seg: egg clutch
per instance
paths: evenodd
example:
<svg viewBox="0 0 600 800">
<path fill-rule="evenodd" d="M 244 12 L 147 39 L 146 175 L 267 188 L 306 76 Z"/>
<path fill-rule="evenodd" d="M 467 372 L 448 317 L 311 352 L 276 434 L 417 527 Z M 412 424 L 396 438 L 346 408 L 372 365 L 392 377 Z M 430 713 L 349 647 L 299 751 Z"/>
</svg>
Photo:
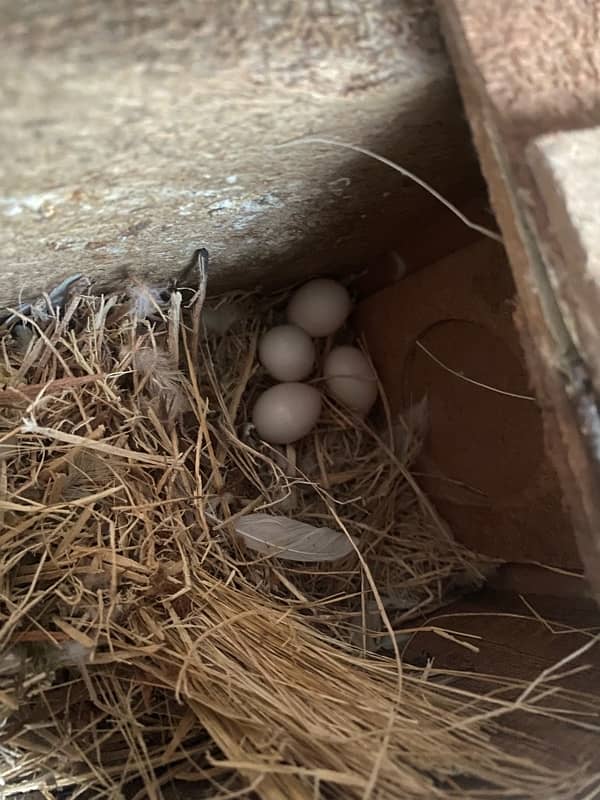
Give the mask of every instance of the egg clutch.
<svg viewBox="0 0 600 800">
<path fill-rule="evenodd" d="M 263 335 L 258 346 L 259 359 L 266 372 L 278 382 L 260 395 L 253 408 L 252 420 L 258 434 L 263 440 L 271 444 L 290 444 L 309 434 L 319 420 L 322 404 L 321 387 L 338 402 L 357 415 L 364 416 L 370 411 L 377 398 L 378 391 L 377 378 L 368 360 L 359 348 L 347 345 L 335 346 L 325 355 L 322 366 L 322 375 L 315 375 L 317 356 L 314 340 L 333 336 L 343 327 L 352 309 L 352 300 L 346 288 L 337 281 L 323 278 L 311 280 L 293 293 L 286 309 L 287 323 L 272 328 Z"/>
</svg>

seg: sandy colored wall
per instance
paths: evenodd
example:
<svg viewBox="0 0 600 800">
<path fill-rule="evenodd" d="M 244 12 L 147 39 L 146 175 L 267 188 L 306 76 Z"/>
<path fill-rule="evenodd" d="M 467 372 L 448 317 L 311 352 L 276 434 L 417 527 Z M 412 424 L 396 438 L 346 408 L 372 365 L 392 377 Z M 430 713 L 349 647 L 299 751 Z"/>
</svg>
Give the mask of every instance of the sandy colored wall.
<svg viewBox="0 0 600 800">
<path fill-rule="evenodd" d="M 213 257 L 212 288 L 288 281 L 307 273 L 363 265 L 429 211 L 433 202 L 419 189 L 385 168 L 355 154 L 311 145 L 275 151 L 272 146 L 302 134 L 319 133 L 369 146 L 401 161 L 450 194 L 469 181 L 474 169 L 468 134 L 429 0 L 383 0 L 288 3 L 283 0 L 222 0 L 137 2 L 70 0 L 1 0 L 0 5 L 0 195 L 2 272 L 0 305 L 47 288 L 76 272 L 88 273 L 100 286 L 120 281 L 125 274 L 140 273 L 161 284 L 182 267 L 197 246 L 206 244 Z"/>
</svg>

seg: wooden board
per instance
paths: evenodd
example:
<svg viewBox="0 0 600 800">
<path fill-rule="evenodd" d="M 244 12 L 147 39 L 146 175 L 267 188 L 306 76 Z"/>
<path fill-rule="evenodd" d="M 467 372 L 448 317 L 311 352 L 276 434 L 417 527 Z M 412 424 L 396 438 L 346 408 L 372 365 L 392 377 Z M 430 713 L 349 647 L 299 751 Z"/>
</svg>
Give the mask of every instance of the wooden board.
<svg viewBox="0 0 600 800">
<path fill-rule="evenodd" d="M 414 219 L 414 224 L 400 226 L 392 243 L 392 248 L 388 253 L 374 252 L 367 261 L 366 269 L 352 285 L 363 299 L 401 280 L 405 275 L 418 270 L 450 254 L 479 240 L 481 235 L 475 230 L 468 227 L 445 207 L 438 203 L 425 218 Z M 487 196 L 483 179 L 480 175 L 478 180 L 473 182 L 467 194 L 452 198 L 456 206 L 470 220 L 491 230 L 498 230 Z"/>
<path fill-rule="evenodd" d="M 435 668 L 457 671 L 452 684 L 471 691 L 488 693 L 497 685 L 494 680 L 488 681 L 461 674 L 472 672 L 509 679 L 520 685 L 498 693 L 497 698 L 514 701 L 529 682 L 533 681 L 592 640 L 591 636 L 600 629 L 600 614 L 591 600 L 570 598 L 567 603 L 562 599 L 540 595 L 530 596 L 524 600 L 514 595 L 491 591 L 485 592 L 449 607 L 427 622 L 446 630 L 454 631 L 476 647 L 476 653 L 434 633 L 419 633 L 405 646 L 404 657 L 407 662 L 423 665 L 429 660 Z M 591 705 L 587 709 L 588 717 L 581 717 L 582 723 L 589 723 L 589 730 L 546 716 L 514 711 L 497 718 L 496 742 L 515 754 L 555 768 L 574 769 L 588 764 L 591 773 L 600 768 L 597 727 L 600 723 L 600 644 L 597 643 L 555 673 L 565 673 L 576 667 L 583 668 L 564 678 L 543 683 L 545 689 L 553 687 L 584 693 Z M 583 711 L 574 697 L 553 701 L 551 694 L 539 706 L 556 706 L 571 712 Z M 587 630 L 580 633 L 572 629 Z"/>
<path fill-rule="evenodd" d="M 394 413 L 405 410 L 426 396 L 429 409 L 430 425 L 424 451 L 415 468 L 420 483 L 450 526 L 456 538 L 476 551 L 505 560 L 543 562 L 569 568 L 580 568 L 580 560 L 568 516 L 564 513 L 556 474 L 545 453 L 541 411 L 532 394 L 518 335 L 513 322 L 514 287 L 504 251 L 497 242 L 482 238 L 361 302 L 356 316 Z"/>
<path fill-rule="evenodd" d="M 585 352 L 578 352 L 566 314 L 577 317 L 577 306 L 568 309 L 557 300 L 548 258 L 550 226 L 543 199 L 527 158 L 528 148 L 537 137 L 561 130 L 584 128 L 596 123 L 600 109 L 600 60 L 598 4 L 590 0 L 548 0 L 544 3 L 514 0 L 508 14 L 503 4 L 490 0 L 438 0 L 438 7 L 485 176 L 513 270 L 519 300 L 518 323 L 528 369 L 544 411 L 546 441 L 560 479 L 587 572 L 596 595 L 600 599 L 600 465 L 597 458 L 595 434 L 600 386 L 596 385 Z"/>
</svg>

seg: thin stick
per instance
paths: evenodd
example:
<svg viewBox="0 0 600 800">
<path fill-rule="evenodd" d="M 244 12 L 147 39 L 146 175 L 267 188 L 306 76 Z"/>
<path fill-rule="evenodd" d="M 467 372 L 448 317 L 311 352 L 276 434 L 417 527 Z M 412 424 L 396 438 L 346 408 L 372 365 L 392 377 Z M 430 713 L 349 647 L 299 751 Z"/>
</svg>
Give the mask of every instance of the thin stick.
<svg viewBox="0 0 600 800">
<path fill-rule="evenodd" d="M 537 402 L 536 398 L 533 396 L 505 391 L 478 381 L 450 368 L 434 355 L 427 347 L 417 340 L 415 344 L 420 349 L 434 362 L 443 369 L 461 380 L 486 390 L 509 397 L 525 400 L 533 402 Z"/>
<path fill-rule="evenodd" d="M 102 380 L 105 376 L 100 374 L 98 375 L 89 375 L 77 377 L 69 377 L 56 379 L 45 384 L 34 384 L 24 385 L 17 387 L 8 387 L 0 390 L 0 405 L 12 405 L 16 403 L 29 403 L 38 396 L 52 394 L 75 388 L 83 385 L 96 382 Z"/>
<path fill-rule="evenodd" d="M 169 313 L 168 312 L 169 328 L 168 339 L 169 343 L 168 347 L 174 366 L 179 367 L 179 334 L 181 319 L 181 307 L 182 297 L 180 292 L 175 291 L 171 293 Z"/>
<path fill-rule="evenodd" d="M 502 237 L 498 234 L 489 229 L 474 222 L 467 217 L 455 206 L 429 184 L 406 168 L 399 165 L 389 159 L 374 152 L 364 147 L 323 137 L 307 136 L 293 139 L 275 146 L 274 149 L 281 149 L 300 144 L 323 144 L 342 148 L 363 154 L 388 166 L 411 180 L 424 189 L 447 208 L 469 228 L 476 231 L 489 238 L 502 243 Z"/>
<path fill-rule="evenodd" d="M 590 650 L 593 647 L 600 642 L 600 633 L 586 642 L 581 646 L 549 667 L 541 671 L 536 678 L 532 681 L 515 701 L 515 708 L 521 704 L 531 695 L 535 688 L 546 681 L 556 679 L 560 676 L 556 674 L 560 668 L 568 664 Z"/>
<path fill-rule="evenodd" d="M 201 319 L 201 315 L 206 295 L 207 286 L 209 257 L 208 252 L 205 248 L 199 248 L 194 255 L 198 271 L 198 288 L 188 306 L 192 308 L 192 352 L 195 358 L 198 356 Z"/>
<path fill-rule="evenodd" d="M 65 433 L 57 429 L 40 426 L 31 418 L 25 418 L 19 432 L 35 434 L 68 444 L 78 445 L 87 449 L 94 450 L 126 459 L 157 466 L 167 466 L 175 463 L 174 459 L 168 456 L 153 456 L 148 454 L 110 445 L 104 442 L 98 442 L 81 436 Z"/>
</svg>

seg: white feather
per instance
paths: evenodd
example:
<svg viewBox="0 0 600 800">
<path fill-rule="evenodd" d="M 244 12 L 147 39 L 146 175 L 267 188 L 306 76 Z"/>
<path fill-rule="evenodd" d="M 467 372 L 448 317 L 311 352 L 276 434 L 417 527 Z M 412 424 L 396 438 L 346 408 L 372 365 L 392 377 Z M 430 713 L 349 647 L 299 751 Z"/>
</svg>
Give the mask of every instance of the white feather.
<svg viewBox="0 0 600 800">
<path fill-rule="evenodd" d="M 255 513 L 240 517 L 235 524 L 235 529 L 249 548 L 263 554 L 273 555 L 285 560 L 311 562 L 334 561 L 344 557 L 353 551 L 355 547 L 353 539 L 345 533 L 328 528 L 319 528 L 288 517 Z"/>
</svg>

